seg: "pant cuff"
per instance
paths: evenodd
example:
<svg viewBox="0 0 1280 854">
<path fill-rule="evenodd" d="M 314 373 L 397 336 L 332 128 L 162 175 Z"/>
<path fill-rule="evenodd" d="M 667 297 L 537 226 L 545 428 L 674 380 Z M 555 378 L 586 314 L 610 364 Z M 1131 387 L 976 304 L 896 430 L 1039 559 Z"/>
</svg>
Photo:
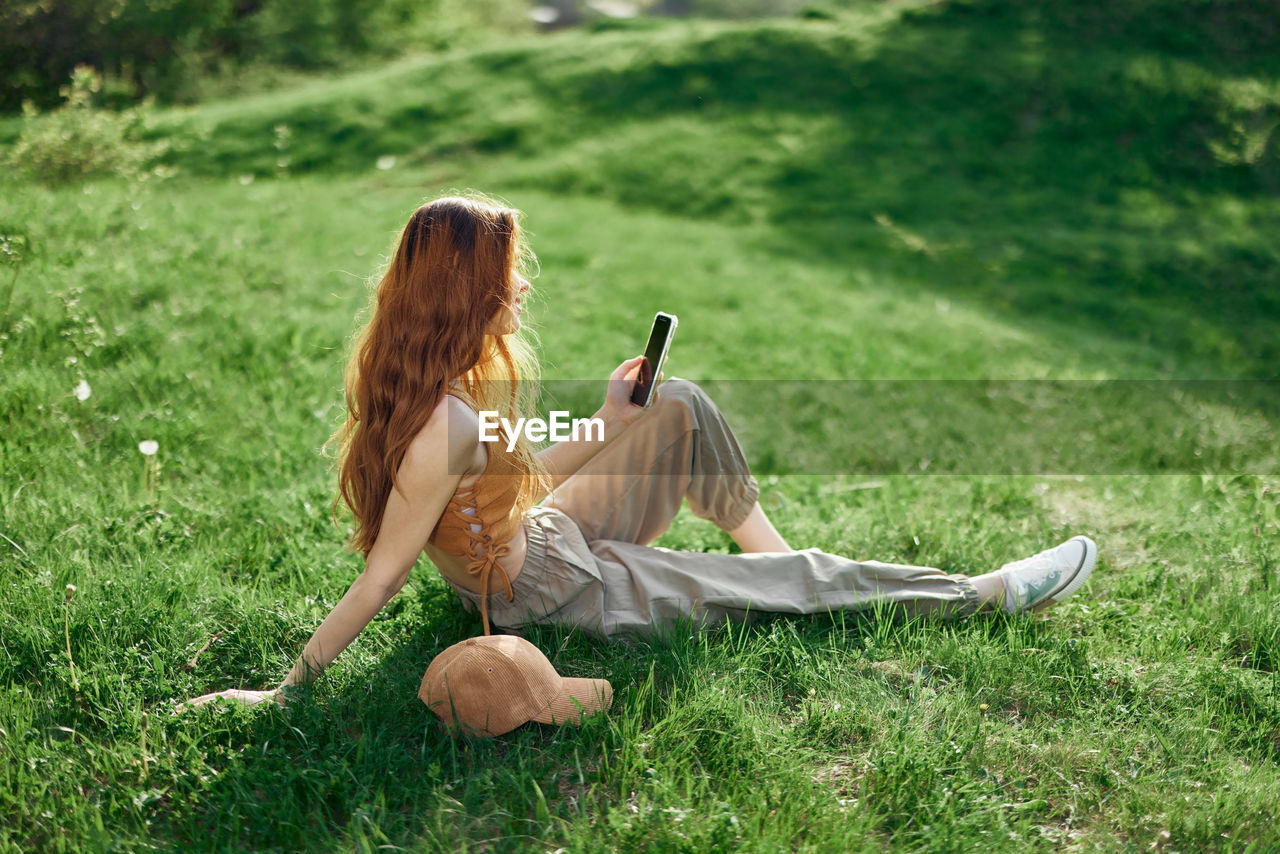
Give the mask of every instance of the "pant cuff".
<svg viewBox="0 0 1280 854">
<path fill-rule="evenodd" d="M 719 526 L 726 531 L 735 529 L 743 524 L 758 501 L 759 493 L 758 483 L 753 476 L 747 475 L 746 480 L 746 488 L 743 496 L 738 505 L 734 507 L 733 512 L 718 521 Z"/>
</svg>

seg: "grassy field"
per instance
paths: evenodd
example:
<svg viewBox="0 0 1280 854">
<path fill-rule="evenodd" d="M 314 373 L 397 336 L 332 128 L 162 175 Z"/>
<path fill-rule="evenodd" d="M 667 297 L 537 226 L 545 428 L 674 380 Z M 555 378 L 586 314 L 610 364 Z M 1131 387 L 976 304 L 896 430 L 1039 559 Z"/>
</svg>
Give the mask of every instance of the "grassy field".
<svg viewBox="0 0 1280 854">
<path fill-rule="evenodd" d="M 0 413 L 0 850 L 872 851 L 1052 850 L 1275 851 L 1280 790 L 1280 483 L 1274 446 L 1280 357 L 1280 53 L 1266 5 L 987 3 L 851 5 L 832 19 L 647 25 L 544 36 L 157 115 L 151 134 L 173 142 L 168 180 L 98 180 L 57 189 L 0 177 L 0 233 L 27 238 L 23 266 L 0 272 Z M 682 318 L 669 372 L 707 383 L 818 381 L 837 391 L 867 381 L 1009 380 L 1015 389 L 1051 381 L 1143 380 L 1146 397 L 1112 409 L 1125 455 L 1117 462 L 1026 474 L 998 419 L 976 434 L 988 444 L 960 474 L 901 474 L 897 440 L 919 411 L 840 423 L 780 420 L 772 441 L 746 398 L 725 404 L 759 470 L 765 506 L 792 545 L 977 574 L 1080 532 L 1095 537 L 1102 557 L 1087 588 L 1043 617 L 928 624 L 868 613 L 789 619 L 607 643 L 549 628 L 529 635 L 564 674 L 608 677 L 617 692 L 612 712 L 579 728 L 526 727 L 498 740 L 453 742 L 414 696 L 427 661 L 479 629 L 424 558 L 404 589 L 303 699 L 286 709 L 217 709 L 176 717 L 174 702 L 224 687 L 274 687 L 362 567 L 329 517 L 337 480 L 319 449 L 340 418 L 344 351 L 375 274 L 408 215 L 423 198 L 455 188 L 480 188 L 522 209 L 542 266 L 531 310 L 549 381 L 598 379 L 639 348 L 655 308 Z M 684 512 L 659 544 L 700 551 L 731 551 L 727 536 Z M 830 443 L 831 457 L 790 465 L 788 451 Z M 1240 399 L 1219 393 L 1226 381 L 1251 381 Z M 1201 382 L 1162 399 L 1170 380 Z"/>
</svg>

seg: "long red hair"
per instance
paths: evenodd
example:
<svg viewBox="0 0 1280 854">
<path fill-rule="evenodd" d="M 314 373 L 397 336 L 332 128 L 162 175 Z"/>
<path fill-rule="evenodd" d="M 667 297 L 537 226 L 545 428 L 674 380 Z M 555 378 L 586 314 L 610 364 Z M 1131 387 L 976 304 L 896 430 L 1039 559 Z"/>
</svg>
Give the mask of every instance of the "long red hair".
<svg viewBox="0 0 1280 854">
<path fill-rule="evenodd" d="M 449 196 L 419 206 L 405 226 L 388 267 L 371 295 L 369 321 L 356 337 L 345 375 L 346 420 L 325 445 L 340 442 L 339 497 L 334 500 L 335 523 L 339 498 L 355 515 L 356 527 L 346 545 L 367 557 L 379 534 L 383 513 L 408 447 L 455 379 L 482 409 L 497 410 L 510 419 L 528 412 L 536 392 L 537 362 L 521 334 L 495 335 L 485 332 L 497 313 L 514 302 L 513 274 L 532 258 L 520 232 L 519 212 L 479 196 Z M 513 456 L 523 475 L 517 506 L 523 513 L 545 485 L 546 473 L 521 435 Z"/>
</svg>

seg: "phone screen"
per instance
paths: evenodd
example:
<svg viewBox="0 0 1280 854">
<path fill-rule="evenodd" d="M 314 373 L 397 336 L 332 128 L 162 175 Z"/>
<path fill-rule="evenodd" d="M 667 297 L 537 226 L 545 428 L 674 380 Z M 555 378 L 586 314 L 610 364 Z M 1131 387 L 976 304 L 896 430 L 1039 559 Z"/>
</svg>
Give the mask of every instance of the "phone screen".
<svg viewBox="0 0 1280 854">
<path fill-rule="evenodd" d="M 640 374 L 635 384 L 631 398 L 632 403 L 639 406 L 647 407 L 651 403 L 653 389 L 662 367 L 673 333 L 678 321 L 674 315 L 658 312 L 655 318 L 640 370 Z"/>
</svg>

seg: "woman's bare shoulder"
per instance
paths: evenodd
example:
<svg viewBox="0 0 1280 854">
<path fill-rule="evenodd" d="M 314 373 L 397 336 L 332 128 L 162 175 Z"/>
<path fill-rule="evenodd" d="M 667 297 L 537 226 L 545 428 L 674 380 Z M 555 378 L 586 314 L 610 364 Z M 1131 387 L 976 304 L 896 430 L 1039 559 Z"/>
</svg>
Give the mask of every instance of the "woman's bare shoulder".
<svg viewBox="0 0 1280 854">
<path fill-rule="evenodd" d="M 477 415 L 465 401 L 451 395 L 445 395 L 435 407 L 424 425 L 411 442 L 409 454 L 417 458 L 446 456 L 450 472 L 465 472 L 471 468 L 479 445 L 479 420 Z"/>
</svg>

